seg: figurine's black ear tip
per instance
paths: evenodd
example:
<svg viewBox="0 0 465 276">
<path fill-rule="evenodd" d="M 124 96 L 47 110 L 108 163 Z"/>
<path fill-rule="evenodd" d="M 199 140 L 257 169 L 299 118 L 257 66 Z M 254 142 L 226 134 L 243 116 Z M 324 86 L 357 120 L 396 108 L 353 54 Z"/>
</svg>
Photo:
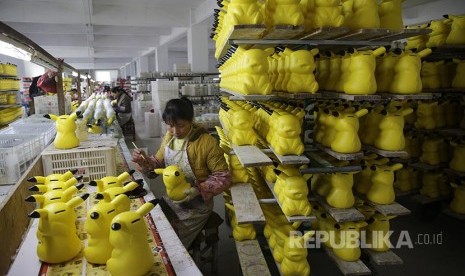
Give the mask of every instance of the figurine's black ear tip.
<svg viewBox="0 0 465 276">
<path fill-rule="evenodd" d="M 28 197 L 24 200 L 27 202 L 36 202 L 35 197 L 31 196 Z"/>
<path fill-rule="evenodd" d="M 160 201 L 161 200 L 157 198 L 149 201 L 149 202 L 153 204 L 155 207 Z"/>
<path fill-rule="evenodd" d="M 32 211 L 34 212 L 31 212 L 28 216 L 31 218 L 40 218 L 40 213 L 36 211 Z"/>
</svg>

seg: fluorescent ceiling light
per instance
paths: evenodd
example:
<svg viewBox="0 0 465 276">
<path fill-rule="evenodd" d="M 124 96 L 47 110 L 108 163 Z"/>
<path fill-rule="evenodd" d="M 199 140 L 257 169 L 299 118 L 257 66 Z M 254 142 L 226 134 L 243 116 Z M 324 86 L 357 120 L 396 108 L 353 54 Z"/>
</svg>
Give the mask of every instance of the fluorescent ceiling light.
<svg viewBox="0 0 465 276">
<path fill-rule="evenodd" d="M 78 72 L 73 71 L 72 74 L 72 76 L 77 77 L 78 76 Z"/>
<path fill-rule="evenodd" d="M 0 54 L 1 54 L 5 55 L 24 60 L 29 61 L 31 61 L 32 54 L 29 52 L 19 48 L 9 43 L 0 40 Z"/>
</svg>

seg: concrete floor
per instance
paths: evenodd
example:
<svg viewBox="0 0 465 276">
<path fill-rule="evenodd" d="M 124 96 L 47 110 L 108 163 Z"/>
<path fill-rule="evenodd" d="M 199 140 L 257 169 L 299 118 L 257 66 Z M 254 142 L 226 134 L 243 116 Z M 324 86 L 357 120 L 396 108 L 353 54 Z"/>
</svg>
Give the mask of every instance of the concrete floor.
<svg viewBox="0 0 465 276">
<path fill-rule="evenodd" d="M 465 275 L 465 265 L 463 261 L 465 241 L 465 222 L 445 215 L 437 211 L 442 206 L 421 206 L 414 203 L 409 197 L 397 198 L 397 202 L 413 211 L 411 215 L 394 218 L 391 222 L 391 228 L 394 232 L 390 241 L 397 241 L 400 231 L 407 230 L 413 244 L 412 250 L 406 247 L 392 250 L 404 261 L 404 265 L 386 266 L 374 266 L 370 267 L 374 275 L 387 276 L 410 276 Z M 218 267 L 221 275 L 242 275 L 235 245 L 231 232 L 231 228 L 224 223 L 220 227 L 219 256 Z M 334 263 L 322 249 L 310 249 L 308 258 L 311 268 L 311 276 L 343 275 Z M 147 147 L 151 155 L 159 147 L 161 138 L 150 138 L 146 137 L 144 121 L 135 123 L 136 124 L 136 144 L 140 147 Z M 263 236 L 259 236 L 258 239 L 273 275 L 279 275 L 270 252 L 267 247 Z M 161 196 L 165 193 L 161 177 L 150 181 L 150 186 L 156 197 Z M 224 199 L 220 196 L 216 196 L 214 209 L 224 220 Z M 442 234 L 442 244 L 425 244 L 427 236 L 431 241 L 436 234 Z M 212 275 L 207 270 L 204 275 Z M 127 142 L 128 147 L 133 147 L 131 143 Z"/>
</svg>

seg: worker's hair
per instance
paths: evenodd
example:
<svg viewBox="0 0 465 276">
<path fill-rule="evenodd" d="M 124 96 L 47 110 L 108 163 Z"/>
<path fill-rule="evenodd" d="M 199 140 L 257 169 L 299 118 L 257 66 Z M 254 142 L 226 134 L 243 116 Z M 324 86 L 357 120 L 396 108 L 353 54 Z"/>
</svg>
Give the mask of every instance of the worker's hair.
<svg viewBox="0 0 465 276">
<path fill-rule="evenodd" d="M 194 118 L 194 111 L 193 106 L 191 101 L 185 97 L 178 99 L 172 99 L 167 102 L 165 109 L 162 115 L 162 118 L 165 123 L 170 124 L 177 123 L 178 120 L 182 120 L 192 122 Z"/>
</svg>

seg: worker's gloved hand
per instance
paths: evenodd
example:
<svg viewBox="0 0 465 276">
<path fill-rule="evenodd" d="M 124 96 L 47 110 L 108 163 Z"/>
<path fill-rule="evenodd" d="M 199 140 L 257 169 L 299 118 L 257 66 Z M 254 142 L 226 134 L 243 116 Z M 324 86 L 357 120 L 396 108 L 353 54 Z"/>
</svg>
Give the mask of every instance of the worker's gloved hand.
<svg viewBox="0 0 465 276">
<path fill-rule="evenodd" d="M 192 187 L 183 191 L 185 192 L 183 193 L 187 196 L 183 199 L 178 201 L 173 201 L 173 202 L 178 204 L 191 201 L 193 199 L 197 196 L 199 195 L 199 191 L 194 187 Z"/>
</svg>

